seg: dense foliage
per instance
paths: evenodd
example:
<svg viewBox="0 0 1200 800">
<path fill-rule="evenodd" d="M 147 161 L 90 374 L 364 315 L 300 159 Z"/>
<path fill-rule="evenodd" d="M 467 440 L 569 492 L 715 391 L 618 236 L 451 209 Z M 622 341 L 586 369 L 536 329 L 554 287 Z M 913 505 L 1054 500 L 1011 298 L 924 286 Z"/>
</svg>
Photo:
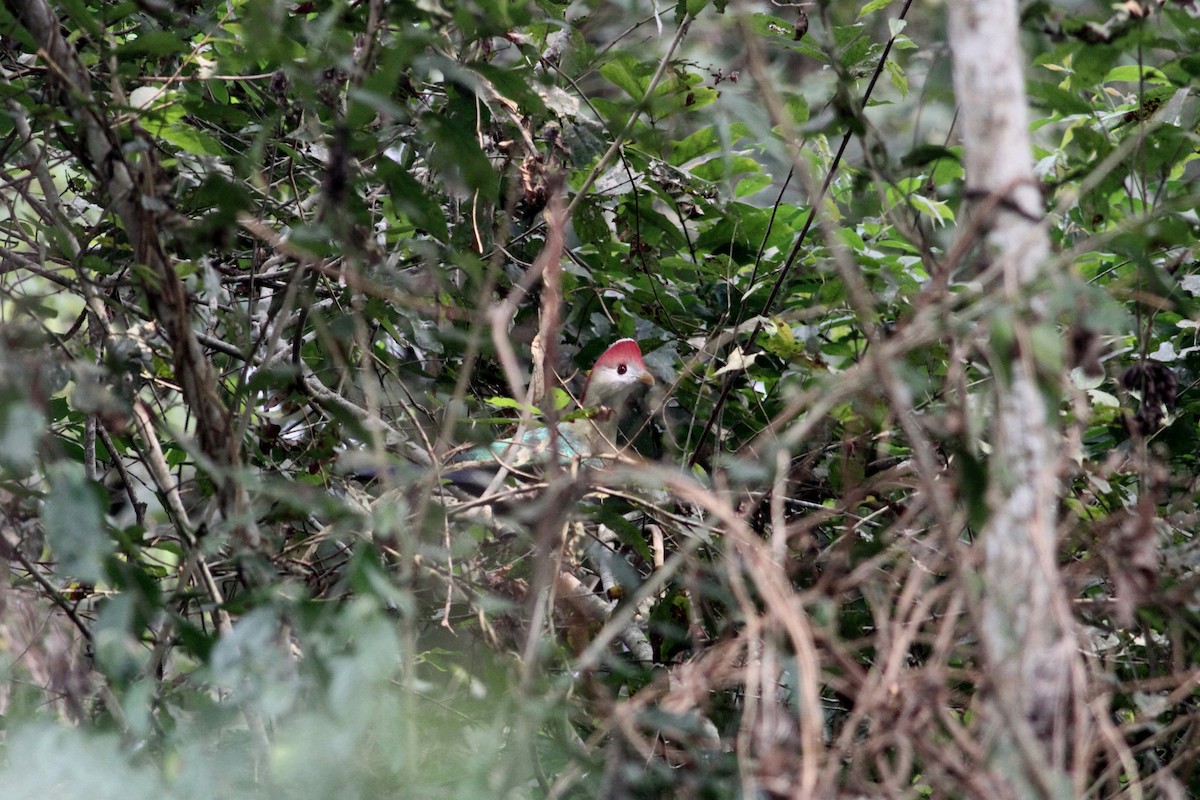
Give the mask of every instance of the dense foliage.
<svg viewBox="0 0 1200 800">
<path fill-rule="evenodd" d="M 1006 286 L 978 248 L 987 213 L 968 216 L 940 6 L 903 3 L 617 4 L 594 0 L 394 2 L 7 0 L 0 16 L 0 137 L 4 153 L 0 210 L 0 662 L 3 666 L 0 793 L 7 797 L 447 797 L 1004 796 L 977 708 L 990 683 L 979 645 L 979 532 L 987 516 L 992 386 L 1018 346 L 1034 354 L 1062 436 L 1060 557 L 1086 670 L 1074 699 L 1078 731 L 1068 797 L 1200 795 L 1200 563 L 1196 543 L 1198 261 L 1200 20 L 1194 2 L 1032 3 L 1022 8 L 1037 165 L 1056 254 L 1030 292 Z M 438 478 L 456 447 L 565 414 L 593 359 L 619 337 L 636 337 L 657 380 L 629 437 L 630 457 L 599 471 L 573 464 L 505 483 L 485 502 L 461 495 Z"/>
</svg>

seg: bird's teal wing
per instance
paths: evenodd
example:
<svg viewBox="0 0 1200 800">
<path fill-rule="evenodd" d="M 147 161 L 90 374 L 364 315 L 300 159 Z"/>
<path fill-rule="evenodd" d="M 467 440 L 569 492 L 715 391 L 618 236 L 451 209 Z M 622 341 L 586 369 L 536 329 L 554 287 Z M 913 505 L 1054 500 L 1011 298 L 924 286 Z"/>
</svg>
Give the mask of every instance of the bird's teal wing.
<svg viewBox="0 0 1200 800">
<path fill-rule="evenodd" d="M 519 441 L 514 439 L 501 439 L 486 445 L 470 449 L 454 460 L 463 462 L 480 462 L 495 461 L 510 467 L 519 467 L 532 463 L 544 463 L 551 450 L 551 428 L 543 426 L 526 431 Z M 558 428 L 557 440 L 554 445 L 560 460 L 564 462 L 586 457 L 591 453 L 587 441 L 569 425 L 563 425 Z"/>
</svg>

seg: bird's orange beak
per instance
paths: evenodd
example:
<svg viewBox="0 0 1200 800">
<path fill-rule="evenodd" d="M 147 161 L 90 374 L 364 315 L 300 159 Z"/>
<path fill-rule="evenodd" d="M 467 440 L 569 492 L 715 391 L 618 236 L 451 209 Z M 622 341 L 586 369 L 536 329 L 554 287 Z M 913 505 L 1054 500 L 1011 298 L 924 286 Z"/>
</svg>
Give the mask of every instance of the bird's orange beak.
<svg viewBox="0 0 1200 800">
<path fill-rule="evenodd" d="M 655 386 L 655 380 L 652 374 L 647 371 L 642 374 L 638 379 L 639 381 L 647 386 Z"/>
</svg>

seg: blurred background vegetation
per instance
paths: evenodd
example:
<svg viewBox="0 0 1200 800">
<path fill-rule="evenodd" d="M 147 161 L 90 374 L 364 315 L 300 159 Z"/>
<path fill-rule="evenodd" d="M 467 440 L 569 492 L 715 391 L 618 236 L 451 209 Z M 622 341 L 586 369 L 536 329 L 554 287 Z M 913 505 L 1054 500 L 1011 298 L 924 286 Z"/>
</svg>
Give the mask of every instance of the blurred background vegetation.
<svg viewBox="0 0 1200 800">
<path fill-rule="evenodd" d="M 990 682 L 979 645 L 978 532 L 986 517 L 992 380 L 1015 336 L 1029 337 L 1061 438 L 1059 556 L 1086 674 L 1074 704 L 1081 735 L 1066 796 L 1200 796 L 1200 551 L 1196 545 L 1199 130 L 1200 21 L 1195 2 L 1030 2 L 1020 6 L 1036 164 L 1056 253 L 1027 297 L 1014 302 L 979 255 L 979 228 L 960 219 L 965 199 L 943 4 L 574 1 L 7 0 L 0 15 L 0 679 L 0 794 L 6 797 L 901 797 L 1007 797 L 977 711 Z M 502 488 L 491 505 L 458 495 L 438 478 L 454 446 L 503 436 L 529 403 L 550 412 L 548 386 L 530 395 L 504 371 L 507 347 L 528 379 L 545 362 L 577 394 L 584 371 L 613 339 L 636 337 L 658 384 L 643 401 L 629 461 L 600 472 L 559 470 Z M 561 271 L 541 261 L 555 207 L 565 222 Z"/>
</svg>

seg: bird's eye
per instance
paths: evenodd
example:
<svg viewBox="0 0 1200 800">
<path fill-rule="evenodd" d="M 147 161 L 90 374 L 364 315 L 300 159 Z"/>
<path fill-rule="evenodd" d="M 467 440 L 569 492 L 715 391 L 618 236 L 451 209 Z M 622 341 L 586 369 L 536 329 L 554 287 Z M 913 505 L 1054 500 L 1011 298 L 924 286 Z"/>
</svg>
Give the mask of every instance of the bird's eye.
<svg viewBox="0 0 1200 800">
<path fill-rule="evenodd" d="M 617 366 L 617 373 L 620 375 L 625 375 L 627 371 L 627 367 L 624 363 Z"/>
</svg>

